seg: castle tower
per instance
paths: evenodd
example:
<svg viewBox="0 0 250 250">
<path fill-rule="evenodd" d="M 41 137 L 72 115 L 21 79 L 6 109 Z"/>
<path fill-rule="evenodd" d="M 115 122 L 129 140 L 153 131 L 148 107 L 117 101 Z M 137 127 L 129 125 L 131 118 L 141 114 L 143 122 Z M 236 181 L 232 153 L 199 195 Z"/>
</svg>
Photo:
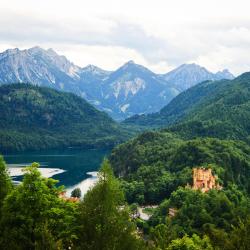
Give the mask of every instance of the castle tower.
<svg viewBox="0 0 250 250">
<path fill-rule="evenodd" d="M 213 176 L 212 174 L 212 170 L 210 169 L 206 169 L 202 167 L 200 168 L 194 168 L 193 171 L 193 189 L 196 190 L 200 189 L 202 192 L 206 192 L 214 188 L 219 188 L 219 187 L 216 183 L 217 176 Z"/>
</svg>

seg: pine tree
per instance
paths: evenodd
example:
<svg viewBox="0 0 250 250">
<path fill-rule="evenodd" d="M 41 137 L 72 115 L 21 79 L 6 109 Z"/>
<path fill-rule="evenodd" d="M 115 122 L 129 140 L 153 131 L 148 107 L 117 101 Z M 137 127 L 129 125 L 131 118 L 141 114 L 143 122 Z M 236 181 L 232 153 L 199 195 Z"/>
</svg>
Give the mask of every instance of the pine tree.
<svg viewBox="0 0 250 250">
<path fill-rule="evenodd" d="M 80 212 L 79 221 L 80 225 L 79 236 L 79 244 L 81 245 L 81 249 L 105 250 L 114 249 L 124 250 L 135 249 L 144 249 L 135 230 L 135 226 L 129 216 L 129 213 L 124 201 L 124 196 L 118 182 L 114 177 L 109 162 L 105 159 L 99 172 L 99 180 L 95 186 L 89 191 L 88 191 L 80 205 Z"/>
<path fill-rule="evenodd" d="M 71 197 L 74 197 L 81 198 L 81 189 L 79 188 L 75 188 L 71 193 Z"/>
</svg>

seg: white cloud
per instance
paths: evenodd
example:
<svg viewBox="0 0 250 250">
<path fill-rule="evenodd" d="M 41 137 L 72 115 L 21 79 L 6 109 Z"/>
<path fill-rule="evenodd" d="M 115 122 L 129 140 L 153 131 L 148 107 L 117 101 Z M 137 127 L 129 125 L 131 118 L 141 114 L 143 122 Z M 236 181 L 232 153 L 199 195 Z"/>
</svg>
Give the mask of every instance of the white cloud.
<svg viewBox="0 0 250 250">
<path fill-rule="evenodd" d="M 65 55 L 69 58 L 74 62 L 78 62 L 78 66 L 79 65 L 85 66 L 89 64 L 97 65 L 107 70 L 112 70 L 120 66 L 126 62 L 133 59 L 140 64 L 146 65 L 147 61 L 138 53 L 135 50 L 128 48 L 116 46 L 100 46 L 92 45 L 94 46 L 88 45 L 77 45 L 73 47 L 69 46 L 62 46 L 60 50 L 56 50 L 61 54 Z"/>
<path fill-rule="evenodd" d="M 90 1 L 84 0 L 45 0 L 41 1 L 29 0 L 0 0 L 0 51 L 12 47 L 26 48 L 37 45 L 47 48 L 50 47 L 67 56 L 72 61 L 81 66 L 91 63 L 107 69 L 114 69 L 130 59 L 143 64 L 158 72 L 165 72 L 174 67 L 186 62 L 196 62 L 214 71 L 227 68 L 236 74 L 250 70 L 250 41 L 250 30 L 249 1 L 241 0 L 236 1 L 220 0 L 174 0 L 149 0 L 145 1 L 141 0 L 94 0 Z"/>
</svg>

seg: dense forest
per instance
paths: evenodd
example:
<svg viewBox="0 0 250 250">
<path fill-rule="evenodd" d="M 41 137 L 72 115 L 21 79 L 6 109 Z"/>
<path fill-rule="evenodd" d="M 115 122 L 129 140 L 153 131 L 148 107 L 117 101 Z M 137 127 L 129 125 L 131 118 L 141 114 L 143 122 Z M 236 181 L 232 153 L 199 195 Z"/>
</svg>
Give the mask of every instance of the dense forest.
<svg viewBox="0 0 250 250">
<path fill-rule="evenodd" d="M 240 249 L 248 249 L 249 244 L 250 222 L 249 214 L 250 202 L 248 197 L 234 185 L 230 185 L 222 191 L 214 190 L 204 194 L 199 191 L 188 189 L 179 188 L 155 210 L 151 218 L 147 223 L 133 216 L 134 209 L 126 203 L 119 180 L 114 177 L 109 161 L 104 160 L 98 175 L 99 179 L 96 185 L 88 191 L 81 201 L 76 202 L 60 197 L 61 192 L 65 189 L 61 186 L 56 186 L 56 181 L 50 178 L 43 178 L 38 170 L 39 165 L 35 163 L 25 168 L 23 183 L 17 186 L 13 186 L 2 157 L 0 157 L 0 248 L 5 250 L 48 249 L 80 249 L 101 250 L 120 249 L 129 250 L 144 249 L 161 250 L 187 249 L 202 250 L 223 249 L 227 250 Z M 176 216 L 172 218 L 167 215 L 168 207 L 175 207 L 178 211 Z"/>
<path fill-rule="evenodd" d="M 209 81 L 201 83 L 187 90 L 179 95 L 158 113 L 150 115 L 135 116 L 128 119 L 123 123 L 150 127 L 159 127 L 163 128 L 170 127 L 170 131 L 176 132 L 186 138 L 193 138 L 199 136 L 206 136 L 224 139 L 239 139 L 249 142 L 250 128 L 249 122 L 250 118 L 250 73 L 245 73 L 233 80 Z"/>
<path fill-rule="evenodd" d="M 158 113 L 138 115 L 133 116 L 123 121 L 126 124 L 130 124 L 134 125 L 136 124 L 141 126 L 152 127 L 165 127 L 169 125 L 173 124 L 181 120 L 187 116 L 192 110 L 194 108 L 204 101 L 205 99 L 209 99 L 210 97 L 215 95 L 225 87 L 226 89 L 228 85 L 230 85 L 231 81 L 227 80 L 223 80 L 219 81 L 208 81 L 202 82 L 184 91 L 175 97 L 171 102 L 161 109 Z"/>
<path fill-rule="evenodd" d="M 143 134 L 115 148 L 110 155 L 110 161 L 116 175 L 120 177 L 122 181 L 128 201 L 143 204 L 157 204 L 164 199 L 168 197 L 180 186 L 184 187 L 187 183 L 191 183 L 192 179 L 192 167 L 208 166 L 217 174 L 222 185 L 225 187 L 233 183 L 237 184 L 241 190 L 250 194 L 250 147 L 246 143 L 239 141 L 221 140 L 213 138 L 198 138 L 191 140 L 183 140 L 175 135 L 165 132 L 144 132 Z"/>
<path fill-rule="evenodd" d="M 0 152 L 35 150 L 46 148 L 56 148 L 73 146 L 78 147 L 110 147 L 127 139 L 130 133 L 115 122 L 106 114 L 97 110 L 83 99 L 73 94 L 60 92 L 49 88 L 41 87 L 25 84 L 12 84 L 10 85 L 4 85 L 0 87 L 0 111 L 1 115 L 0 122 Z"/>
<path fill-rule="evenodd" d="M 0 159 L 0 235 L 0 249 L 6 250 L 21 249 L 19 250 L 36 249 L 47 250 L 60 249 L 142 249 L 144 242 L 138 237 L 135 228 L 135 223 L 129 219 L 129 211 L 125 203 L 124 197 L 118 181 L 114 178 L 109 164 L 106 160 L 102 166 L 99 173 L 99 181 L 92 190 L 86 194 L 81 202 L 73 202 L 60 196 L 65 187 L 55 185 L 58 182 L 50 178 L 43 178 L 38 170 L 38 164 L 34 163 L 25 169 L 24 179 L 20 185 L 14 187 L 12 184 L 2 157 Z"/>
<path fill-rule="evenodd" d="M 180 95 L 158 114 L 150 115 L 150 123 L 142 124 L 151 128 L 164 125 L 161 130 L 147 131 L 115 147 L 108 158 L 104 160 L 98 175 L 98 182 L 79 200 L 74 198 L 82 196 L 79 189 L 72 192 L 73 200 L 61 196 L 65 188 L 50 178 L 43 178 L 38 170 L 39 164 L 35 163 L 25 168 L 23 182 L 19 185 L 13 186 L 3 159 L 0 159 L 0 249 L 8 250 L 17 249 L 50 249 L 137 250 L 248 250 L 250 243 L 250 142 L 249 138 L 250 102 L 250 74 L 246 73 L 231 81 L 225 80 L 218 82 L 203 82 Z M 44 147 L 85 146 L 111 146 L 126 140 L 134 132 L 128 133 L 128 129 L 133 130 L 134 124 L 126 121 L 126 130 L 104 114 L 96 110 L 80 98 L 74 95 L 34 86 L 17 84 L 10 86 L 6 85 L 0 88 L 1 127 L 0 138 L 0 149 L 16 150 L 37 149 Z M 210 168 L 214 176 L 218 176 L 217 182 L 221 188 L 215 188 L 204 193 L 200 190 L 192 190 L 192 170 L 196 167 Z M 150 216 L 149 220 L 142 219 L 139 211 L 144 209 Z"/>
<path fill-rule="evenodd" d="M 250 193 L 250 124 L 250 73 L 246 73 L 231 81 L 225 80 L 217 82 L 203 82 L 179 95 L 159 113 L 132 117 L 124 122 L 126 124 L 140 126 L 147 128 L 162 128 L 157 131 L 148 131 L 116 147 L 112 152 L 109 158 L 112 167 L 121 184 L 128 202 L 133 208 L 144 205 L 150 205 L 150 221 L 136 220 L 137 225 L 149 238 L 156 249 L 249 249 L 250 239 L 249 235 L 250 209 L 249 197 Z M 192 170 L 196 167 L 203 167 L 212 169 L 212 174 L 218 176 L 217 180 L 222 190 L 213 189 L 205 193 L 189 188 L 192 184 Z M 173 242 L 177 245 L 172 247 Z M 152 205 L 157 205 L 154 209 Z"/>
</svg>

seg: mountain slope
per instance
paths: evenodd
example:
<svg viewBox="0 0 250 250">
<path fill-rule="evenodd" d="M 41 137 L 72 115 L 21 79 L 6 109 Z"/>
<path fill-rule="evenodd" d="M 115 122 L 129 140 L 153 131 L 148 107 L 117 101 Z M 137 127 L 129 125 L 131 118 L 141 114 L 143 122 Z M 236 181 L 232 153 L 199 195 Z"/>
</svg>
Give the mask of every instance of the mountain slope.
<svg viewBox="0 0 250 250">
<path fill-rule="evenodd" d="M 181 93 L 177 96 L 167 105 L 158 112 L 147 115 L 137 115 L 129 118 L 124 121 L 125 124 L 134 124 L 142 126 L 155 127 L 165 127 L 180 121 L 180 120 L 186 118 L 187 114 L 191 112 L 193 108 L 199 105 L 206 99 L 216 95 L 219 91 L 223 91 L 226 86 L 232 83 L 228 80 L 221 80 L 218 84 L 218 82 L 209 81 L 203 82 Z"/>
<path fill-rule="evenodd" d="M 200 104 L 195 106 L 189 114 L 182 120 L 180 124 L 174 126 L 170 129 L 188 138 L 199 136 L 204 136 L 232 139 L 238 139 L 246 141 L 250 144 L 250 73 L 245 73 L 234 80 L 229 82 L 229 85 L 224 87 L 213 96 L 207 96 Z"/>
<path fill-rule="evenodd" d="M 164 104 L 169 102 L 178 92 L 167 83 L 161 79 L 155 74 L 146 68 L 140 65 L 136 64 L 132 61 L 129 61 L 117 70 L 109 75 L 107 79 L 103 83 L 103 93 L 104 97 L 103 104 L 108 108 L 118 115 L 117 118 L 124 118 L 130 115 L 140 113 L 148 113 L 157 111 L 160 107 L 164 106 Z"/>
<path fill-rule="evenodd" d="M 30 83 L 35 85 L 55 88 L 55 89 L 74 93 L 82 97 L 99 109 L 107 112 L 115 119 L 120 120 L 136 114 L 157 112 L 178 94 L 186 88 L 204 80 L 211 80 L 234 77 L 229 72 L 225 71 L 214 74 L 197 65 L 183 65 L 165 75 L 157 75 L 146 68 L 131 61 L 125 64 L 114 72 L 103 70 L 93 65 L 81 68 L 68 61 L 65 56 L 61 56 L 51 49 L 45 50 L 38 47 L 25 50 L 13 49 L 7 50 L 0 54 L 0 83 Z"/>
<path fill-rule="evenodd" d="M 68 89 L 73 90 L 73 86 L 79 79 L 78 73 L 80 70 L 80 68 L 69 62 L 64 56 L 60 56 L 55 53 L 52 49 L 44 50 L 38 47 L 36 47 L 26 50 L 13 49 L 7 50 L 0 54 L 0 83 L 11 83 L 16 82 L 31 83 L 37 85 L 47 86 L 51 86 L 57 89 Z"/>
<path fill-rule="evenodd" d="M 186 136 L 211 136 L 223 138 L 229 138 L 233 139 L 237 138 L 246 140 L 250 133 L 250 128 L 249 124 L 250 116 L 250 73 L 246 73 L 232 80 L 224 80 L 212 82 L 210 81 L 204 82 L 193 87 L 182 93 L 175 98 L 165 107 L 158 113 L 152 114 L 152 115 L 132 117 L 124 122 L 130 124 L 132 124 L 155 127 L 167 127 L 172 126 L 171 130 Z"/>
<path fill-rule="evenodd" d="M 126 194 L 127 200 L 131 203 L 135 202 L 145 204 L 156 204 L 165 199 L 180 186 L 185 187 L 188 183 L 192 183 L 192 168 L 199 166 L 205 166 L 209 165 L 218 176 L 224 188 L 233 182 L 242 189 L 250 193 L 250 147 L 245 142 L 226 140 L 221 140 L 214 138 L 198 138 L 191 140 L 183 140 L 179 137 L 173 134 L 162 131 L 155 132 L 146 132 L 114 148 L 109 158 L 115 174 L 120 177 Z"/>
<path fill-rule="evenodd" d="M 24 84 L 12 84 L 0 86 L 0 152 L 15 150 L 16 151 L 30 149 L 34 150 L 43 148 L 62 147 L 68 146 L 91 147 L 111 146 L 127 138 L 127 133 L 121 129 L 119 125 L 116 123 L 103 112 L 97 110 L 83 99 L 73 94 L 60 92 L 52 89 Z"/>
<path fill-rule="evenodd" d="M 227 70 L 220 71 L 214 74 L 203 67 L 200 66 L 196 64 L 183 64 L 177 68 L 167 73 L 167 74 L 163 75 L 163 78 L 167 81 L 173 83 L 176 88 L 181 92 L 195 85 L 204 81 L 211 80 L 232 79 L 235 77 Z"/>
</svg>

